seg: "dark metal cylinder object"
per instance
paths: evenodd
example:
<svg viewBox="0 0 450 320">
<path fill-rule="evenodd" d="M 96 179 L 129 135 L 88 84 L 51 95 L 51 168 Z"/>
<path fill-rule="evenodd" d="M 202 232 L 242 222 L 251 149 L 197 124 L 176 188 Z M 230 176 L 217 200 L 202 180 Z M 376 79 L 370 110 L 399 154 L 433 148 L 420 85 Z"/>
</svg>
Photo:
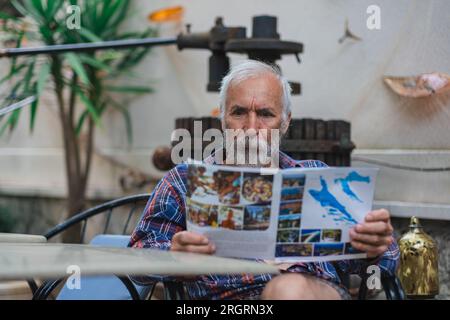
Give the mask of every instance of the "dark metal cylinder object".
<svg viewBox="0 0 450 320">
<path fill-rule="evenodd" d="M 277 18 L 274 16 L 263 15 L 261 16 L 257 16 L 253 17 L 252 36 L 254 38 L 275 38 L 279 40 L 280 36 L 277 32 Z"/>
<path fill-rule="evenodd" d="M 196 33 L 180 34 L 177 38 L 177 46 L 179 50 L 182 50 L 186 48 L 193 49 L 209 49 L 210 43 L 210 33 L 208 32 L 202 32 L 200 33 Z"/>
<path fill-rule="evenodd" d="M 209 61 L 209 82 L 207 86 L 207 91 L 219 91 L 222 79 L 227 73 L 230 67 L 229 58 L 224 54 L 219 53 L 215 53 L 210 56 Z"/>
</svg>

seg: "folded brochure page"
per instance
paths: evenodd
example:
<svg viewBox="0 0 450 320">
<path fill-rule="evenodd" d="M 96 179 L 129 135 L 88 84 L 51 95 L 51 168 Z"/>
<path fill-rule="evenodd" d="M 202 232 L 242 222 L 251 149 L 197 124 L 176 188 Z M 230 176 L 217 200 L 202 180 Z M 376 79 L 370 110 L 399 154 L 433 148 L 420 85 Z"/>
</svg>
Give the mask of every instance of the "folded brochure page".
<svg viewBox="0 0 450 320">
<path fill-rule="evenodd" d="M 371 210 L 374 192 L 375 180 L 378 169 L 374 168 L 335 167 L 323 168 L 294 168 L 279 170 L 209 165 L 197 163 L 188 164 L 186 207 L 186 218 L 187 230 L 206 235 L 216 246 L 216 255 L 227 257 L 265 259 L 280 263 L 301 261 L 306 262 L 365 258 L 366 254 L 355 250 L 350 243 L 349 230 L 356 224 L 363 221 L 366 214 Z"/>
</svg>

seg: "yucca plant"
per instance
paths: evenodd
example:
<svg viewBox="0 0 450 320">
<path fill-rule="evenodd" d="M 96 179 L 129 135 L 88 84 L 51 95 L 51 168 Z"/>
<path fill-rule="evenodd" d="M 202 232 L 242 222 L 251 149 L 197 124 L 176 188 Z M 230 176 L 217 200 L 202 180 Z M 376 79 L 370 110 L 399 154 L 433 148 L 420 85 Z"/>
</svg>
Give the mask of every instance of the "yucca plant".
<svg viewBox="0 0 450 320">
<path fill-rule="evenodd" d="M 152 88 L 137 85 L 119 86 L 114 83 L 118 76 L 133 77 L 132 69 L 149 53 L 148 47 L 116 51 L 112 50 L 94 51 L 83 53 L 67 53 L 56 55 L 44 55 L 13 58 L 8 73 L 0 80 L 0 84 L 9 83 L 11 89 L 0 106 L 4 106 L 33 95 L 37 98 L 30 108 L 30 131 L 34 126 L 40 98 L 46 90 L 52 92 L 57 104 L 65 153 L 65 162 L 67 181 L 67 211 L 69 217 L 85 208 L 87 183 L 92 161 L 95 128 L 101 123 L 101 118 L 110 107 L 120 111 L 125 119 L 128 137 L 131 142 L 131 121 L 126 105 L 118 102 L 114 92 L 122 95 L 150 93 Z M 2 28 L 3 40 L 21 47 L 24 41 L 48 45 L 91 42 L 154 36 L 154 30 L 150 28 L 135 32 L 121 32 L 121 25 L 130 15 L 130 0 L 87 0 L 83 1 L 71 0 L 15 0 L 11 2 L 24 18 L 8 16 L 4 14 L 0 17 L 3 21 Z M 13 130 L 16 126 L 21 113 L 20 109 L 0 120 L 0 134 Z M 72 30 L 67 27 L 67 6 L 80 6 L 80 27 Z M 79 231 L 74 229 L 65 234 L 63 240 L 67 242 L 78 241 Z"/>
</svg>

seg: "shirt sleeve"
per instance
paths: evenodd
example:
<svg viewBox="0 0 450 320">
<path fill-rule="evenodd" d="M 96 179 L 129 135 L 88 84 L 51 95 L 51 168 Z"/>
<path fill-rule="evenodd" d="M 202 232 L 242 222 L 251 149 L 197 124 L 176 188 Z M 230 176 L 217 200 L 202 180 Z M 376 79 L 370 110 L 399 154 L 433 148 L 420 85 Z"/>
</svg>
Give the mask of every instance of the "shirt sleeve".
<svg viewBox="0 0 450 320">
<path fill-rule="evenodd" d="M 362 275 L 367 275 L 367 271 L 366 268 L 371 265 L 376 265 L 384 272 L 390 275 L 394 275 L 396 272 L 398 266 L 400 254 L 398 244 L 393 236 L 393 241 L 384 254 L 374 259 L 366 259 L 346 260 L 338 261 L 337 266 L 343 271 L 347 273 L 357 274 Z"/>
<path fill-rule="evenodd" d="M 185 186 L 181 177 L 182 172 L 176 167 L 167 173 L 165 177 L 157 184 L 149 199 L 139 222 L 131 237 L 129 246 L 139 248 L 155 248 L 165 250 L 169 250 L 171 246 L 171 240 L 174 234 L 178 232 L 186 229 L 184 202 Z"/>
</svg>

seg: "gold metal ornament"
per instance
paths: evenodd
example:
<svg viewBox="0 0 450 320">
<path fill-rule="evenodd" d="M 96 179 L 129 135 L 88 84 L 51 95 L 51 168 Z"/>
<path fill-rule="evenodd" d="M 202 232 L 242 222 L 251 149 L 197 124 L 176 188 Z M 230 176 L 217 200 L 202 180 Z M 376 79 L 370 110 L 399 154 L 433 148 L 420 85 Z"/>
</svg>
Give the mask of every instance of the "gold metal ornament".
<svg viewBox="0 0 450 320">
<path fill-rule="evenodd" d="M 423 299 L 432 298 L 439 293 L 438 257 L 438 252 L 436 242 L 427 234 L 423 230 L 417 217 L 411 217 L 410 231 L 403 235 L 399 241 L 400 255 L 400 266 L 398 272 L 399 278 L 407 297 L 413 299 Z"/>
</svg>

